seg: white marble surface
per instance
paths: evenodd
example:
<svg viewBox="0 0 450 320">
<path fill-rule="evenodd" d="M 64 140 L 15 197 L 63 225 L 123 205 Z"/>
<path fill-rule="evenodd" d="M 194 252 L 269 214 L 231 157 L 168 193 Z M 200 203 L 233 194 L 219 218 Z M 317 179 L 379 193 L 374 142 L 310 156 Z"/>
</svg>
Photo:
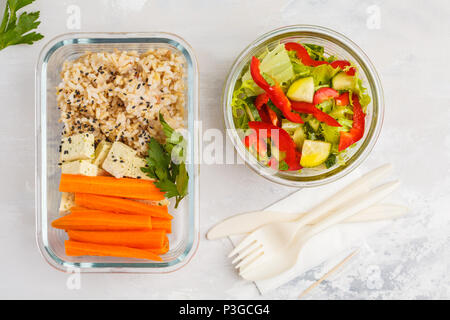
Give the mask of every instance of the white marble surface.
<svg viewBox="0 0 450 320">
<path fill-rule="evenodd" d="M 309 298 L 330 299 L 381 299 L 450 298 L 450 91 L 448 53 L 450 49 L 450 5 L 448 1 L 382 1 L 378 0 L 302 1 L 224 1 L 88 0 L 53 1 L 39 0 L 33 6 L 41 11 L 41 31 L 47 38 L 33 46 L 19 46 L 0 51 L 0 103 L 3 113 L 0 119 L 1 168 L 0 193 L 0 298 L 135 298 L 139 299 L 208 298 L 260 298 L 253 286 L 239 279 L 226 258 L 231 246 L 228 240 L 206 241 L 203 235 L 212 224 L 238 211 L 260 209 L 295 190 L 269 183 L 242 165 L 204 165 L 201 169 L 201 242 L 197 254 L 188 266 L 172 275 L 82 274 L 80 290 L 69 290 L 66 285 L 67 275 L 51 268 L 41 257 L 35 244 L 34 191 L 34 69 L 38 53 L 44 42 L 61 33 L 69 32 L 66 12 L 69 5 L 77 5 L 81 10 L 81 31 L 166 31 L 179 34 L 193 46 L 200 65 L 200 107 L 204 128 L 223 128 L 220 95 L 227 72 L 236 55 L 250 42 L 263 33 L 280 26 L 300 23 L 322 25 L 344 33 L 362 47 L 371 58 L 379 71 L 385 89 L 386 105 L 385 123 L 378 144 L 360 169 L 367 169 L 388 161 L 395 165 L 397 175 L 404 183 L 396 198 L 412 208 L 409 216 L 367 240 L 358 256 L 338 275 L 323 283 L 310 294 Z M 296 298 L 304 287 L 322 275 L 323 269 L 317 268 L 272 292 L 265 298 Z M 377 8 L 381 11 L 379 29 L 375 28 L 373 13 Z"/>
</svg>

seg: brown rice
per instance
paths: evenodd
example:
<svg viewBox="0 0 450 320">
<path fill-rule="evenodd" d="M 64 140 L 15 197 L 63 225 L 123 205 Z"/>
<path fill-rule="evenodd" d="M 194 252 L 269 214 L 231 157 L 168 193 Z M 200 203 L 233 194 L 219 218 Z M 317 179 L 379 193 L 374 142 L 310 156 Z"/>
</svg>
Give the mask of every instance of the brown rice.
<svg viewBox="0 0 450 320">
<path fill-rule="evenodd" d="M 158 119 L 159 111 L 163 114 L 168 123 L 175 129 L 183 127 L 185 95 L 184 78 L 184 58 L 174 51 L 163 48 L 156 48 L 140 54 L 134 51 L 126 52 L 115 51 L 111 53 L 105 52 L 87 52 L 75 61 L 65 61 L 61 75 L 62 81 L 57 88 L 57 103 L 62 115 L 60 121 L 64 123 L 63 136 L 69 136 L 73 134 L 89 132 L 94 134 L 97 143 L 104 139 L 111 141 L 120 141 L 137 150 L 139 154 L 145 155 L 150 137 L 154 137 L 160 141 L 164 140 L 164 135 Z"/>
</svg>

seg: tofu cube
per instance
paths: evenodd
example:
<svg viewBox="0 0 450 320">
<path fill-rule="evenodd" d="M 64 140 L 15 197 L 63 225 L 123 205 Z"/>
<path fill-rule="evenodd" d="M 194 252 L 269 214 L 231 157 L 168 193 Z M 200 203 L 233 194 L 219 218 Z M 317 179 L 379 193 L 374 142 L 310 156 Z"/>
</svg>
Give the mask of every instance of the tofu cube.
<svg viewBox="0 0 450 320">
<path fill-rule="evenodd" d="M 73 135 L 72 136 L 63 138 L 61 142 L 60 159 L 62 164 L 68 162 L 78 160 L 92 160 L 94 157 L 94 135 L 87 133 Z"/>
<path fill-rule="evenodd" d="M 109 152 L 112 146 L 112 143 L 105 141 L 107 140 L 102 140 L 98 145 L 95 150 L 93 164 L 98 165 L 96 166 L 101 167 Z"/>
<path fill-rule="evenodd" d="M 142 173 L 141 168 L 146 166 L 146 160 L 137 156 L 134 156 L 131 160 L 129 165 L 128 170 L 125 176 L 127 177 L 140 179 L 149 180 L 154 180 L 149 177 L 143 172 Z"/>
<path fill-rule="evenodd" d="M 61 215 L 64 215 L 69 213 L 71 208 L 75 206 L 75 194 L 73 193 L 63 192 L 61 196 L 61 199 L 59 211 Z"/>
<path fill-rule="evenodd" d="M 112 175 L 117 178 L 121 178 L 127 175 L 129 171 L 130 164 L 135 156 L 137 152 L 131 148 L 124 144 L 120 142 L 114 142 L 107 156 L 102 165 L 102 168 Z"/>
<path fill-rule="evenodd" d="M 75 174 L 89 176 L 97 176 L 98 171 L 98 167 L 90 162 L 89 160 L 76 160 L 78 161 L 74 161 L 62 164 L 62 165 L 61 169 L 63 174 Z"/>
</svg>

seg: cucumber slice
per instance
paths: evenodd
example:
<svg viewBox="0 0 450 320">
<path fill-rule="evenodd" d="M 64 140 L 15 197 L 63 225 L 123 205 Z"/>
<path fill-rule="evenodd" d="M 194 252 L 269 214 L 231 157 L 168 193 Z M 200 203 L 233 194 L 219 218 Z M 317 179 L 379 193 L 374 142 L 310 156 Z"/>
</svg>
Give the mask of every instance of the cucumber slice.
<svg viewBox="0 0 450 320">
<path fill-rule="evenodd" d="M 353 90 L 354 92 L 356 85 L 356 80 L 355 76 L 351 76 L 347 74 L 344 72 L 339 72 L 332 80 L 332 88 L 339 91 L 340 90 Z"/>
<path fill-rule="evenodd" d="M 301 166 L 308 168 L 317 166 L 325 162 L 329 156 L 331 148 L 331 144 L 326 142 L 313 140 L 305 140 L 303 144 L 301 161 L 300 162 Z"/>
<path fill-rule="evenodd" d="M 346 115 L 349 114 L 353 114 L 353 113 L 352 109 L 348 106 L 335 106 L 331 112 L 330 111 L 329 115 L 336 119 L 342 119 L 347 118 Z"/>
<path fill-rule="evenodd" d="M 292 122 L 286 119 L 282 119 L 282 125 L 281 127 L 290 134 L 293 134 L 296 129 L 300 127 L 301 127 L 302 124 Z"/>
<path fill-rule="evenodd" d="M 304 142 L 306 138 L 306 135 L 304 130 L 303 127 L 299 126 L 295 131 L 293 135 L 293 139 L 298 149 L 301 150 Z"/>
<path fill-rule="evenodd" d="M 331 143 L 334 144 L 338 144 L 339 142 L 340 136 L 340 132 L 339 127 L 336 127 L 330 126 L 324 123 L 321 124 L 322 132 L 322 133 L 326 141 Z"/>
<path fill-rule="evenodd" d="M 292 100 L 297 101 L 302 101 L 311 103 L 313 102 L 314 90 L 314 81 L 313 77 L 305 77 L 307 78 L 302 78 L 294 82 L 289 88 L 287 92 L 287 96 Z"/>
<path fill-rule="evenodd" d="M 317 132 L 317 129 L 318 131 L 320 125 L 320 121 L 315 118 L 312 118 L 308 120 L 308 122 L 312 129 Z"/>
</svg>

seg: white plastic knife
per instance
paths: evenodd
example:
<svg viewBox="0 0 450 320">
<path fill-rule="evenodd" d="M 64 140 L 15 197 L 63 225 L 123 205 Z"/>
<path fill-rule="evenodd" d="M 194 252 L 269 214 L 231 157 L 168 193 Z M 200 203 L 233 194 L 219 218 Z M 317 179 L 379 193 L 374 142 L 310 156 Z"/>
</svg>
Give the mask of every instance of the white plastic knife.
<svg viewBox="0 0 450 320">
<path fill-rule="evenodd" d="M 237 234 L 242 234 L 251 232 L 264 225 L 275 222 L 291 221 L 296 220 L 303 216 L 305 213 L 271 212 L 272 211 L 254 211 L 256 212 L 243 213 L 226 219 L 210 229 L 206 235 L 207 239 L 211 240 Z M 394 219 L 403 216 L 408 210 L 406 206 L 387 204 L 378 204 L 369 207 L 361 211 L 344 221 L 346 223 L 365 222 L 383 220 Z"/>
</svg>

